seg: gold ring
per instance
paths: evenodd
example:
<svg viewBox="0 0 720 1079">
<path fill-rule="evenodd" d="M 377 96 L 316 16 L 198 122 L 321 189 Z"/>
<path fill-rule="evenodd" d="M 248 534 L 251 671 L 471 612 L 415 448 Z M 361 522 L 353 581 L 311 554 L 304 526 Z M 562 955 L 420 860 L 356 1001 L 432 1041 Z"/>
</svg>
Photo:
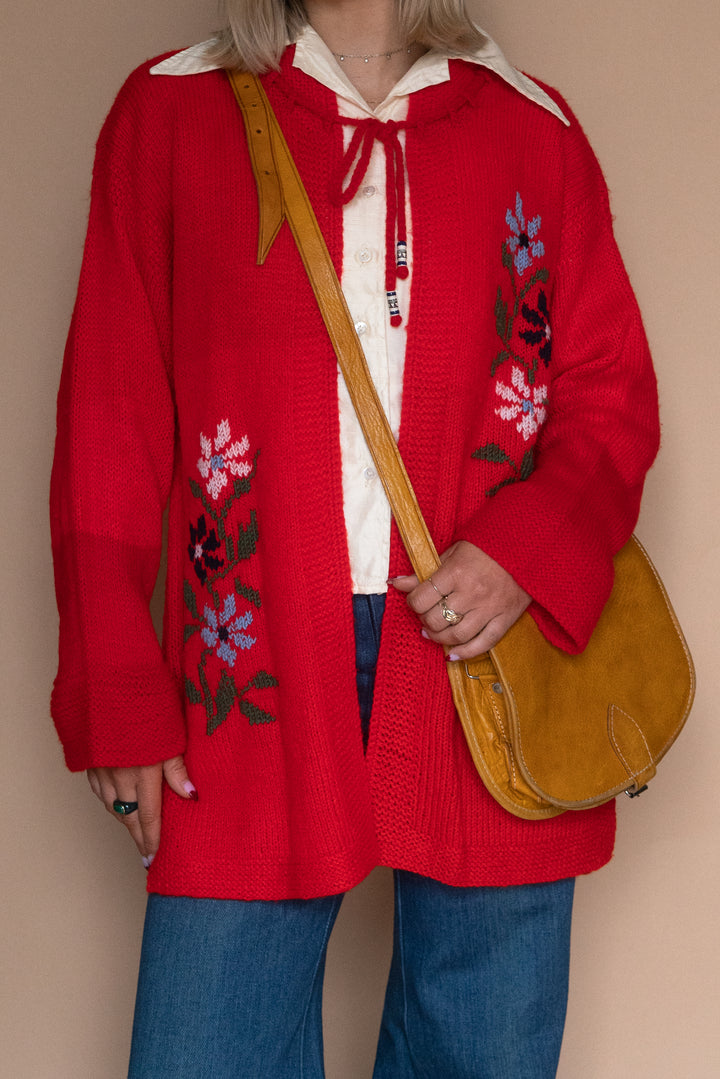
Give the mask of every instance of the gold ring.
<svg viewBox="0 0 720 1079">
<path fill-rule="evenodd" d="M 443 594 L 437 587 L 434 583 L 431 576 L 427 580 L 439 595 L 443 601 L 446 599 L 448 594 Z"/>
<path fill-rule="evenodd" d="M 456 625 L 464 618 L 463 614 L 459 613 L 448 607 L 445 601 L 445 597 L 443 597 L 441 601 L 442 613 L 443 618 L 451 625 Z"/>
</svg>

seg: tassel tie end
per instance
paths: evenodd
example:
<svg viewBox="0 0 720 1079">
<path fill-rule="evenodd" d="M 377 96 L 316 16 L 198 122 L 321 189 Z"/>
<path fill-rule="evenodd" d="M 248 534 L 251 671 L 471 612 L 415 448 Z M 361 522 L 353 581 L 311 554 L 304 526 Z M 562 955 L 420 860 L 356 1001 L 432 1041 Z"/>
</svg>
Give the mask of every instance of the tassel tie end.
<svg viewBox="0 0 720 1079">
<path fill-rule="evenodd" d="M 354 120 L 341 116 L 339 123 L 355 125 L 355 130 L 338 169 L 330 180 L 330 199 L 333 204 L 346 204 L 355 196 L 367 171 L 373 146 L 376 139 L 383 145 L 386 164 L 386 292 L 391 325 L 396 327 L 402 324 L 396 289 L 396 280 L 406 280 L 409 275 L 406 229 L 406 208 L 405 165 L 402 145 L 398 136 L 400 125 L 391 121 L 384 123 L 374 119 Z"/>
<path fill-rule="evenodd" d="M 395 290 L 389 290 L 387 293 L 387 299 L 391 325 L 396 327 L 402 325 L 402 318 L 400 314 L 397 294 Z"/>
<path fill-rule="evenodd" d="M 402 240 L 398 240 L 396 246 L 396 278 L 404 280 L 409 277 L 407 243 Z"/>
</svg>

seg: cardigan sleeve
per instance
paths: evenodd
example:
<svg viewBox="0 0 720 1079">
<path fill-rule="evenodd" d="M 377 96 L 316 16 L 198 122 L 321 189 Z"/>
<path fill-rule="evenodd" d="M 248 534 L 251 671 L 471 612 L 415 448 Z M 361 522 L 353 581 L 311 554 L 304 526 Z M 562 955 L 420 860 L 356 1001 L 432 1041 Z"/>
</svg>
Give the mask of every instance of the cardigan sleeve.
<svg viewBox="0 0 720 1079">
<path fill-rule="evenodd" d="M 151 90 L 147 73 L 140 70 L 126 82 L 100 134 L 94 167 L 89 224 L 77 298 L 68 339 L 58 401 L 58 430 L 51 486 L 51 525 L 60 626 L 59 667 L 52 697 L 52 712 L 70 769 L 151 764 L 182 752 L 186 742 L 179 691 L 162 655 L 148 609 L 161 554 L 162 517 L 172 477 L 175 436 L 174 406 L 170 375 L 170 216 L 167 178 L 169 147 L 151 133 Z"/>
<path fill-rule="evenodd" d="M 637 519 L 645 474 L 656 455 L 659 439 L 657 386 L 639 310 L 614 238 L 607 190 L 598 162 L 574 117 L 565 134 L 565 185 L 560 253 L 550 311 L 552 357 L 547 422 L 540 432 L 534 454 L 534 469 L 525 481 L 504 486 L 463 523 L 455 538 L 474 542 L 512 574 L 533 599 L 530 610 L 544 634 L 557 646 L 573 653 L 584 649 L 613 586 L 613 557 L 629 538 Z"/>
</svg>

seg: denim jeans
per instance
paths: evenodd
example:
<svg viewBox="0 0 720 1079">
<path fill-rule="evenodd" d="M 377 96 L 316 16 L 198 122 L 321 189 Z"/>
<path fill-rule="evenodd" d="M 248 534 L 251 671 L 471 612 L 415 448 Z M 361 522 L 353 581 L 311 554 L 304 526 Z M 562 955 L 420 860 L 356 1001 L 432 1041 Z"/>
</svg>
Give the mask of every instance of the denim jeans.
<svg viewBox="0 0 720 1079">
<path fill-rule="evenodd" d="M 367 747 L 374 691 L 375 673 L 380 643 L 382 621 L 385 605 L 385 594 L 359 594 L 353 596 L 353 610 L 355 631 L 356 673 L 356 683 L 364 747 Z"/>
<path fill-rule="evenodd" d="M 566 1010 L 573 879 L 513 887 L 453 887 L 403 870 L 395 870 L 394 944 L 373 1079 L 553 1079 L 556 1073 Z M 137 998 L 129 1079 L 323 1079 L 322 986 L 327 944 L 343 895 L 306 900 L 240 901 L 150 895 L 148 901 Z M 358 687 L 365 738 L 370 717 L 374 663 L 379 643 L 383 596 L 354 603 L 358 646 Z"/>
</svg>

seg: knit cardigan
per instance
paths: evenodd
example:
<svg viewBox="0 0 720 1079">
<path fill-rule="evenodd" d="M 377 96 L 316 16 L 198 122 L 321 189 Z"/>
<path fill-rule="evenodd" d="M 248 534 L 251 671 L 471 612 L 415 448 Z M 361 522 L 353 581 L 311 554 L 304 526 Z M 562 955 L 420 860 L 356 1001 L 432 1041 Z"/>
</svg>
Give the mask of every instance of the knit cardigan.
<svg viewBox="0 0 720 1079">
<path fill-rule="evenodd" d="M 86 249 L 61 384 L 51 507 L 61 634 L 52 710 L 70 769 L 150 764 L 183 753 L 200 800 L 186 801 L 165 789 L 161 845 L 148 879 L 151 892 L 225 898 L 309 897 L 345 891 L 379 864 L 415 871 L 453 885 L 504 885 L 556 879 L 596 869 L 612 856 L 614 805 L 539 822 L 518 820 L 492 801 L 473 767 L 452 702 L 441 648 L 421 636 L 419 622 L 392 588 L 387 597 L 367 755 L 363 751 L 355 683 L 351 587 L 343 509 L 335 358 L 287 226 L 283 226 L 264 266 L 257 267 L 257 199 L 241 117 L 222 71 L 174 79 L 150 76 L 147 63 L 129 77 L 104 125 L 97 148 Z M 656 388 L 640 317 L 614 241 L 607 193 L 598 164 L 575 118 L 567 126 L 485 69 L 457 60 L 449 81 L 411 95 L 405 157 L 413 220 L 413 277 L 399 446 L 438 550 L 464 538 L 488 552 L 534 598 L 530 611 L 550 641 L 569 651 L 582 650 L 612 586 L 612 558 L 635 526 L 643 480 L 658 441 Z M 292 66 L 290 48 L 280 70 L 263 77 L 338 269 L 342 262 L 342 210 L 328 198 L 328 179 L 340 162 L 342 136 L 334 94 Z M 153 629 L 148 604 L 159 568 L 164 508 L 168 506 L 168 562 L 162 650 Z M 393 525 L 390 574 L 410 571 Z"/>
</svg>

